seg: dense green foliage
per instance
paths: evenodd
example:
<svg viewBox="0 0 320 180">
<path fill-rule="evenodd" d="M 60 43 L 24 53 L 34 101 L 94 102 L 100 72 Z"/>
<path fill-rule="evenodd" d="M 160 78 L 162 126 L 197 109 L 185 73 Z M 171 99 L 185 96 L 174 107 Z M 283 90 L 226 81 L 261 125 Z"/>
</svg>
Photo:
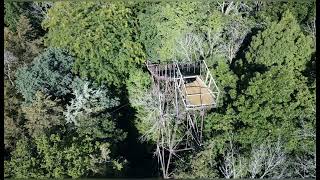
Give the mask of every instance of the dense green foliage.
<svg viewBox="0 0 320 180">
<path fill-rule="evenodd" d="M 128 177 L 132 171 L 143 172 L 144 168 L 141 164 L 151 159 L 146 166 L 153 165 L 158 172 L 160 165 L 153 156 L 160 133 L 154 129 L 162 115 L 159 109 L 159 96 L 153 87 L 154 81 L 143 64 L 147 61 L 164 63 L 173 61 L 182 62 L 199 60 L 205 60 L 221 92 L 217 107 L 206 112 L 203 130 L 203 145 L 187 151 L 174 152 L 169 170 L 174 178 L 315 178 L 315 125 L 316 121 L 315 100 L 316 83 L 315 78 L 315 2 L 238 2 L 234 1 L 202 2 L 71 2 L 45 2 L 5 3 L 4 51 L 4 117 L 5 177 L 16 178 L 49 178 Z M 134 174 L 143 178 L 145 174 Z M 156 177 L 160 174 L 147 173 Z M 179 132 L 176 137 L 181 138 Z"/>
<path fill-rule="evenodd" d="M 293 16 L 287 11 L 278 23 L 274 23 L 264 31 L 260 33 L 253 39 L 246 57 L 249 64 L 260 65 L 264 66 L 266 72 L 258 72 L 255 77 L 250 80 L 248 88 L 244 91 L 242 96 L 239 97 L 236 105 L 239 111 L 239 119 L 248 126 L 246 131 L 243 136 L 246 142 L 256 141 L 258 137 L 262 139 L 268 137 L 275 137 L 280 136 L 287 139 L 290 144 L 290 149 L 295 150 L 299 149 L 299 145 L 298 141 L 294 139 L 294 131 L 298 127 L 299 120 L 302 119 L 315 122 L 313 109 L 314 97 L 308 88 L 306 83 L 306 79 L 301 73 L 306 67 L 307 62 L 310 61 L 312 46 L 311 38 L 303 34 Z M 255 137 L 251 141 L 249 137 Z"/>
<path fill-rule="evenodd" d="M 99 86 L 95 83 L 77 78 L 73 82 L 72 86 L 74 97 L 70 102 L 71 104 L 66 106 L 65 118 L 67 123 L 72 123 L 77 126 L 77 132 L 82 135 L 89 135 L 90 137 L 103 139 L 104 138 L 110 139 L 111 137 L 116 142 L 123 139 L 126 135 L 120 130 L 116 129 L 115 124 L 112 120 L 109 113 L 106 112 L 107 110 L 115 107 L 119 105 L 119 98 L 113 98 L 110 94 L 108 90 L 105 86 Z"/>
<path fill-rule="evenodd" d="M 16 3 L 11 2 L 9 3 L 5 3 L 5 15 L 4 20 L 5 25 L 7 25 L 11 30 L 15 30 L 18 23 L 19 18 L 19 14 L 21 14 L 21 8 L 17 6 L 21 5 Z"/>
<path fill-rule="evenodd" d="M 206 11 L 204 8 L 207 6 L 199 6 L 201 2 L 186 2 L 178 3 L 173 2 L 169 3 L 149 4 L 142 7 L 142 13 L 138 13 L 139 26 L 139 30 L 142 32 L 140 36 L 140 41 L 143 42 L 146 51 L 149 59 L 152 61 L 171 61 L 175 58 L 177 51 L 177 47 L 176 47 L 178 39 L 183 37 L 186 33 L 195 31 L 199 30 L 199 25 L 204 17 Z"/>
<path fill-rule="evenodd" d="M 310 59 L 311 52 L 313 51 L 311 48 L 312 44 L 311 37 L 304 35 L 294 17 L 290 12 L 291 11 L 286 11 L 281 21 L 272 23 L 267 29 L 257 35 L 251 42 L 249 52 L 246 57 L 248 63 L 252 63 L 266 66 L 268 68 L 279 65 L 286 66 L 291 69 L 292 68 L 301 71 L 305 69 L 307 61 Z"/>
<path fill-rule="evenodd" d="M 43 26 L 49 29 L 45 43 L 49 46 L 58 47 L 69 49 L 77 57 L 74 66 L 74 70 L 83 77 L 91 77 L 100 83 L 102 82 L 118 86 L 122 85 L 128 74 L 127 70 L 141 64 L 144 60 L 144 53 L 140 44 L 135 41 L 137 32 L 134 27 L 135 21 L 132 10 L 123 3 L 102 3 L 86 2 L 80 3 L 62 2 L 57 4 L 47 12 L 49 17 L 43 22 Z"/>
<path fill-rule="evenodd" d="M 47 137 L 43 135 L 38 136 L 35 140 L 35 144 L 31 144 L 26 138 L 20 139 L 17 143 L 16 150 L 12 152 L 12 159 L 7 165 L 7 173 L 17 178 L 55 178 L 70 177 L 77 178 L 83 176 L 87 176 L 93 173 L 101 172 L 104 166 L 108 166 L 111 171 L 113 167 L 119 169 L 119 164 L 116 160 L 111 160 L 109 148 L 110 144 L 106 142 L 105 143 L 93 142 L 91 138 L 87 136 L 69 139 L 71 137 L 61 137 L 61 135 L 55 134 L 51 134 L 51 136 Z"/>
<path fill-rule="evenodd" d="M 310 22 L 315 16 L 315 1 L 305 1 L 297 2 L 291 1 L 293 2 L 288 1 L 290 2 L 264 2 L 262 6 L 261 7 L 261 12 L 257 14 L 258 21 L 259 20 L 265 19 L 263 20 L 269 23 L 273 21 L 277 21 L 281 19 L 282 13 L 286 10 L 290 10 L 290 12 L 294 15 L 296 20 L 301 24 L 306 24 Z"/>
</svg>

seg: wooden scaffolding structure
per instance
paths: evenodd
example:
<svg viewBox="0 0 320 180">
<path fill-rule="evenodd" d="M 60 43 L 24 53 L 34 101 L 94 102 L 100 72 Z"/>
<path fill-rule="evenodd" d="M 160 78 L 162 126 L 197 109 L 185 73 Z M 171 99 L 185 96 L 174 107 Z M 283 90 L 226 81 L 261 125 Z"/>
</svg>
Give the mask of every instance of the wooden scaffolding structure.
<svg viewBox="0 0 320 180">
<path fill-rule="evenodd" d="M 160 114 L 158 118 L 159 122 L 157 130 L 159 135 L 157 141 L 156 154 L 160 163 L 164 179 L 171 177 L 170 166 L 173 156 L 179 158 L 177 152 L 187 150 L 193 149 L 194 145 L 201 146 L 202 140 L 202 133 L 204 117 L 207 110 L 217 106 L 220 91 L 219 90 L 204 60 L 189 63 L 179 63 L 175 62 L 164 64 L 146 62 L 147 68 L 150 72 L 153 78 L 153 89 L 158 93 L 159 110 Z"/>
</svg>

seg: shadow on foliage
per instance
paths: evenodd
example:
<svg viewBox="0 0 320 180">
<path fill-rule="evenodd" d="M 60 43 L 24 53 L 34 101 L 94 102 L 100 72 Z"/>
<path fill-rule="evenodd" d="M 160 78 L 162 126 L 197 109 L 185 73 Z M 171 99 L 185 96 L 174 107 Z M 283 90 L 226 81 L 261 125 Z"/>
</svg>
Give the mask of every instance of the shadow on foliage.
<svg viewBox="0 0 320 180">
<path fill-rule="evenodd" d="M 268 69 L 266 65 L 253 63 L 248 62 L 245 56 L 249 49 L 253 38 L 255 36 L 263 29 L 259 28 L 252 28 L 250 32 L 251 33 L 248 33 L 244 39 L 242 44 L 237 53 L 235 59 L 232 63 L 230 67 L 233 72 L 237 75 L 239 79 L 237 83 L 237 95 L 241 94 L 241 91 L 246 89 L 249 85 L 250 80 L 254 77 L 256 73 L 263 73 L 267 71 Z"/>
<path fill-rule="evenodd" d="M 158 177 L 160 176 L 159 171 L 157 160 L 153 155 L 154 150 L 154 146 L 152 144 L 140 141 L 139 138 L 141 136 L 136 128 L 134 123 L 135 115 L 135 109 L 131 107 L 128 98 L 127 92 L 126 92 L 121 95 L 120 94 L 122 107 L 120 106 L 118 110 L 112 114 L 117 120 L 117 126 L 124 131 L 127 132 L 127 136 L 125 140 L 119 143 L 118 148 L 119 148 L 118 152 L 120 156 L 124 157 L 129 163 L 125 166 L 125 173 L 121 176 L 124 177 L 137 178 Z"/>
<path fill-rule="evenodd" d="M 306 69 L 301 73 L 308 78 L 308 82 L 307 83 L 309 87 L 310 87 L 312 83 L 316 80 L 316 53 L 313 53 L 311 57 L 311 60 L 307 62 L 306 67 Z"/>
</svg>

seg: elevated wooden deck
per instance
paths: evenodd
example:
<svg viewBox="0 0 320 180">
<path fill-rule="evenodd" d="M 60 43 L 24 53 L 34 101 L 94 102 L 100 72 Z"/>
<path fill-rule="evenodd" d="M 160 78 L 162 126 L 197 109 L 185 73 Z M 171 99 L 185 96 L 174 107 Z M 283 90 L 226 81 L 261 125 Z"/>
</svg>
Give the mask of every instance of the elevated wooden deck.
<svg viewBox="0 0 320 180">
<path fill-rule="evenodd" d="M 219 90 L 204 60 L 199 61 L 186 63 L 178 63 L 176 62 L 164 64 L 156 63 L 150 63 L 148 60 L 146 63 L 147 68 L 150 72 L 154 79 L 158 81 L 169 81 L 174 82 L 176 88 L 177 88 L 184 105 L 187 110 L 200 109 L 206 109 L 215 108 L 217 104 L 219 97 Z"/>
<path fill-rule="evenodd" d="M 191 106 L 196 106 L 194 107 L 201 106 L 209 106 L 216 103 L 215 102 L 214 100 L 215 98 L 211 91 L 199 77 L 198 75 L 193 81 L 189 82 L 186 83 L 185 86 L 184 92 L 186 96 L 186 105 Z"/>
</svg>

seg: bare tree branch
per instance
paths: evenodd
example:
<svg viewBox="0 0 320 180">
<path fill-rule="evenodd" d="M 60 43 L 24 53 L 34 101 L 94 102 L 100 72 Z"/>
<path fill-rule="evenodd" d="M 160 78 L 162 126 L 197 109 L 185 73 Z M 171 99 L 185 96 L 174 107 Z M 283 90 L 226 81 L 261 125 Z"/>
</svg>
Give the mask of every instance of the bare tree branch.
<svg viewBox="0 0 320 180">
<path fill-rule="evenodd" d="M 14 84 L 11 76 L 12 72 L 12 66 L 13 66 L 17 63 L 18 59 L 18 58 L 14 56 L 11 52 L 5 49 L 4 50 L 4 72 L 7 77 L 13 86 Z"/>
</svg>

